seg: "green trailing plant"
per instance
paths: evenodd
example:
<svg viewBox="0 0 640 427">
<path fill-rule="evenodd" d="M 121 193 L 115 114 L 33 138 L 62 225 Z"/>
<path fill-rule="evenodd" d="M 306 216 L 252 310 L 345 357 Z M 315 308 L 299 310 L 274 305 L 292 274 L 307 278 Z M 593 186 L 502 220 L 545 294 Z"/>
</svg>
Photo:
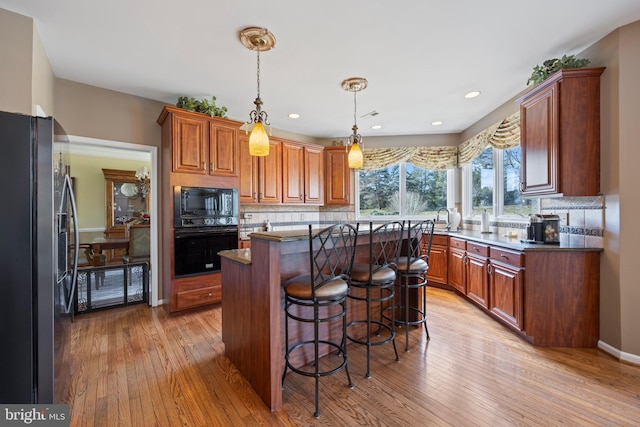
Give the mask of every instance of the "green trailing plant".
<svg viewBox="0 0 640 427">
<path fill-rule="evenodd" d="M 581 68 L 587 67 L 590 62 L 590 59 L 581 59 L 577 58 L 573 55 L 563 55 L 563 57 L 559 59 L 555 58 L 546 60 L 540 65 L 535 66 L 531 75 L 526 84 L 528 85 L 531 83 L 538 84 L 546 80 L 549 76 L 562 69 Z"/>
<path fill-rule="evenodd" d="M 195 98 L 183 96 L 178 98 L 178 102 L 176 103 L 176 107 L 191 111 L 202 113 L 214 117 L 226 117 L 227 107 L 223 106 L 216 106 L 216 97 L 212 96 L 211 100 L 207 99 L 197 100 Z"/>
</svg>

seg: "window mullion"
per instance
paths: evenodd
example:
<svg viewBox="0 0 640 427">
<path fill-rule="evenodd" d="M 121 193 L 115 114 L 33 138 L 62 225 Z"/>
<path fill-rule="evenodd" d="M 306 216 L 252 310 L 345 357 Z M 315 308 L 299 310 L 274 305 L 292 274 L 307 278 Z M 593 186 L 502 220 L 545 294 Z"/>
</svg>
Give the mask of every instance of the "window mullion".
<svg viewBox="0 0 640 427">
<path fill-rule="evenodd" d="M 503 150 L 495 149 L 493 151 L 494 155 L 493 157 L 494 165 L 494 192 L 493 196 L 494 200 L 494 218 L 503 215 L 504 211 L 504 171 Z"/>
</svg>

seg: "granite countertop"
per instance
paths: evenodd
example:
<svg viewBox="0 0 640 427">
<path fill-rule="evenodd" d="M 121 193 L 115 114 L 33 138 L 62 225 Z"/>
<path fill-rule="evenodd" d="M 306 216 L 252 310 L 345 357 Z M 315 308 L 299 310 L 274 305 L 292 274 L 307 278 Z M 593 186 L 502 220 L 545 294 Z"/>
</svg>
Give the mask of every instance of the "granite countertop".
<svg viewBox="0 0 640 427">
<path fill-rule="evenodd" d="M 583 244 L 579 245 L 564 242 L 560 244 L 543 244 L 523 243 L 520 237 L 509 237 L 496 233 L 481 233 L 478 231 L 465 230 L 457 231 L 435 230 L 435 234 L 444 234 L 453 237 L 459 237 L 464 239 L 520 251 L 553 251 L 558 250 L 565 251 L 569 250 L 574 251 L 586 250 L 587 251 L 602 251 L 602 248 L 587 246 Z M 308 238 L 308 229 L 301 229 L 297 230 L 289 230 L 265 232 L 265 231 L 254 232 L 249 234 L 250 238 L 285 242 L 283 241 L 303 240 Z"/>
<path fill-rule="evenodd" d="M 244 264 L 251 265 L 251 251 L 248 247 L 244 249 L 236 249 L 226 250 L 218 252 L 218 255 L 235 261 Z"/>
</svg>

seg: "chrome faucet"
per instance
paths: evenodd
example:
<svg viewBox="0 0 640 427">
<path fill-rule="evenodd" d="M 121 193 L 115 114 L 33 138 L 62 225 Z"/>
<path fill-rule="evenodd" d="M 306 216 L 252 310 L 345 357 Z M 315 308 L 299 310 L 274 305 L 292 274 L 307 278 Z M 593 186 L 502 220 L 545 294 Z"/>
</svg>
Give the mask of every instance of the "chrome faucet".
<svg viewBox="0 0 640 427">
<path fill-rule="evenodd" d="M 451 224 L 450 222 L 449 211 L 446 207 L 442 207 L 437 210 L 436 222 L 438 222 L 440 219 L 440 212 L 442 211 L 446 212 L 447 216 L 447 222 L 446 229 L 449 230 L 450 230 Z"/>
</svg>

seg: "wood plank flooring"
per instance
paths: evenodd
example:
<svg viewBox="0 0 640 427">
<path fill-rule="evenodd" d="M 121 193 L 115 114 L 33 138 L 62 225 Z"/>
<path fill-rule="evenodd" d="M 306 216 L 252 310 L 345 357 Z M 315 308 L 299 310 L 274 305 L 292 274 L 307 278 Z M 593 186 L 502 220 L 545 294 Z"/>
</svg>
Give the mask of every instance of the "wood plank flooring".
<svg viewBox="0 0 640 427">
<path fill-rule="evenodd" d="M 138 305 L 78 316 L 71 326 L 70 363 L 72 381 L 66 401 L 70 404 L 71 426 L 303 426 L 315 425 L 338 426 L 364 425 L 387 426 L 640 426 L 640 367 L 618 361 L 597 349 L 538 348 L 530 345 L 454 293 L 431 287 L 428 292 L 429 329 L 431 340 L 427 342 L 424 328 L 411 330 L 410 352 L 404 353 L 404 334 L 398 334 L 397 343 L 401 359 L 396 363 L 391 345 L 376 347 L 372 349 L 372 378 L 366 380 L 366 348 L 349 344 L 349 367 L 355 387 L 349 390 L 344 372 L 321 379 L 320 419 L 313 418 L 314 380 L 289 373 L 283 392 L 284 404 L 280 410 L 271 413 L 224 355 L 224 345 L 221 340 L 221 308 L 216 308 L 169 317 L 164 309 Z"/>
</svg>

